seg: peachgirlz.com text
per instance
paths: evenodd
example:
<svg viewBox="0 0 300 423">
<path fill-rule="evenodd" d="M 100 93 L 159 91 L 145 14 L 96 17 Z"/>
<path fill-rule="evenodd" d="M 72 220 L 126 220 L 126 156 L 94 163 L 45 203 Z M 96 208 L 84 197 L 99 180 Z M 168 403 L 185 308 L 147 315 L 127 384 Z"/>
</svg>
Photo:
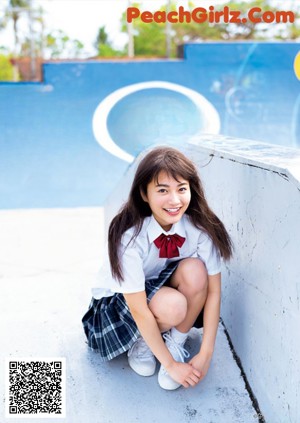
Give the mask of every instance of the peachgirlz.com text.
<svg viewBox="0 0 300 423">
<path fill-rule="evenodd" d="M 159 10 L 154 12 L 146 11 L 141 12 L 139 8 L 135 7 L 128 7 L 126 13 L 127 22 L 131 24 L 134 20 L 139 19 L 144 23 L 167 23 L 188 23 L 193 22 L 201 24 L 205 22 L 214 23 L 225 23 L 246 24 L 247 22 L 256 23 L 293 23 L 295 20 L 295 14 L 291 11 L 264 11 L 259 7 L 253 7 L 248 10 L 247 16 L 241 17 L 242 13 L 237 10 L 232 10 L 227 6 L 220 10 L 215 10 L 214 6 L 210 6 L 207 8 L 201 7 L 197 7 L 192 10 L 185 10 L 183 6 L 179 6 L 178 10 L 168 12 Z"/>
</svg>

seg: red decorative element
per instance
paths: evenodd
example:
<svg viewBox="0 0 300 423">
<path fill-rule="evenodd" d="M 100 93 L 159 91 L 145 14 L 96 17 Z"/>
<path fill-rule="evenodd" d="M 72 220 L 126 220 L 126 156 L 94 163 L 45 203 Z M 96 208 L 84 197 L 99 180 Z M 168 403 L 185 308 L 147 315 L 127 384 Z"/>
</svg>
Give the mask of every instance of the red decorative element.
<svg viewBox="0 0 300 423">
<path fill-rule="evenodd" d="M 169 235 L 161 234 L 159 237 L 154 240 L 154 243 L 159 250 L 159 257 L 162 258 L 168 258 L 179 257 L 179 251 L 178 247 L 182 247 L 183 243 L 185 242 L 185 238 L 178 235 L 179 234 Z"/>
</svg>

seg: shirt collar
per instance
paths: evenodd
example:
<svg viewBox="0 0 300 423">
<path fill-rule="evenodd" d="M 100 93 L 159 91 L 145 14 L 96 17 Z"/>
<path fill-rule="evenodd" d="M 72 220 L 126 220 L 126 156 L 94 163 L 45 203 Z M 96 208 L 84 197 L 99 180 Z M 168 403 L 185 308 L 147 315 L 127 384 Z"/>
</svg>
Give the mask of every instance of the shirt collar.
<svg viewBox="0 0 300 423">
<path fill-rule="evenodd" d="M 164 231 L 163 229 L 156 220 L 152 214 L 147 230 L 149 241 L 151 243 L 158 237 L 162 234 L 169 235 L 177 234 L 185 238 L 186 234 L 186 233 L 183 221 L 185 216 L 182 217 L 179 222 L 175 223 L 171 228 L 172 229 L 168 232 Z"/>
</svg>

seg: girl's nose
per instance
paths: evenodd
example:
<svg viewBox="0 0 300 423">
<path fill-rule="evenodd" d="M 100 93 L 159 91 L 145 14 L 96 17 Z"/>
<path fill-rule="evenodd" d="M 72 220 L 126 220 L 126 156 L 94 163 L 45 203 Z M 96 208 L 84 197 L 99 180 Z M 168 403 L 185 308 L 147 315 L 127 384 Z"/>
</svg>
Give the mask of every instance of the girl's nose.
<svg viewBox="0 0 300 423">
<path fill-rule="evenodd" d="M 177 194 L 178 193 L 170 193 L 169 199 L 169 203 L 172 205 L 178 205 L 180 202 L 179 198 Z"/>
</svg>

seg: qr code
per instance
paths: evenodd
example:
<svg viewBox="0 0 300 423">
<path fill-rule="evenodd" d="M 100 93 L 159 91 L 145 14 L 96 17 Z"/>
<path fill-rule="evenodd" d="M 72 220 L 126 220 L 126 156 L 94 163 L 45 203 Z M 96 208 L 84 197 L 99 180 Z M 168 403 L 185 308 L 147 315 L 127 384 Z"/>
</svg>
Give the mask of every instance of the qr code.
<svg viewBox="0 0 300 423">
<path fill-rule="evenodd" d="M 40 417 L 54 418 L 57 417 L 65 418 L 65 385 L 66 381 L 65 374 L 65 358 L 40 359 L 36 358 L 10 358 L 6 360 L 6 417 Z"/>
</svg>

